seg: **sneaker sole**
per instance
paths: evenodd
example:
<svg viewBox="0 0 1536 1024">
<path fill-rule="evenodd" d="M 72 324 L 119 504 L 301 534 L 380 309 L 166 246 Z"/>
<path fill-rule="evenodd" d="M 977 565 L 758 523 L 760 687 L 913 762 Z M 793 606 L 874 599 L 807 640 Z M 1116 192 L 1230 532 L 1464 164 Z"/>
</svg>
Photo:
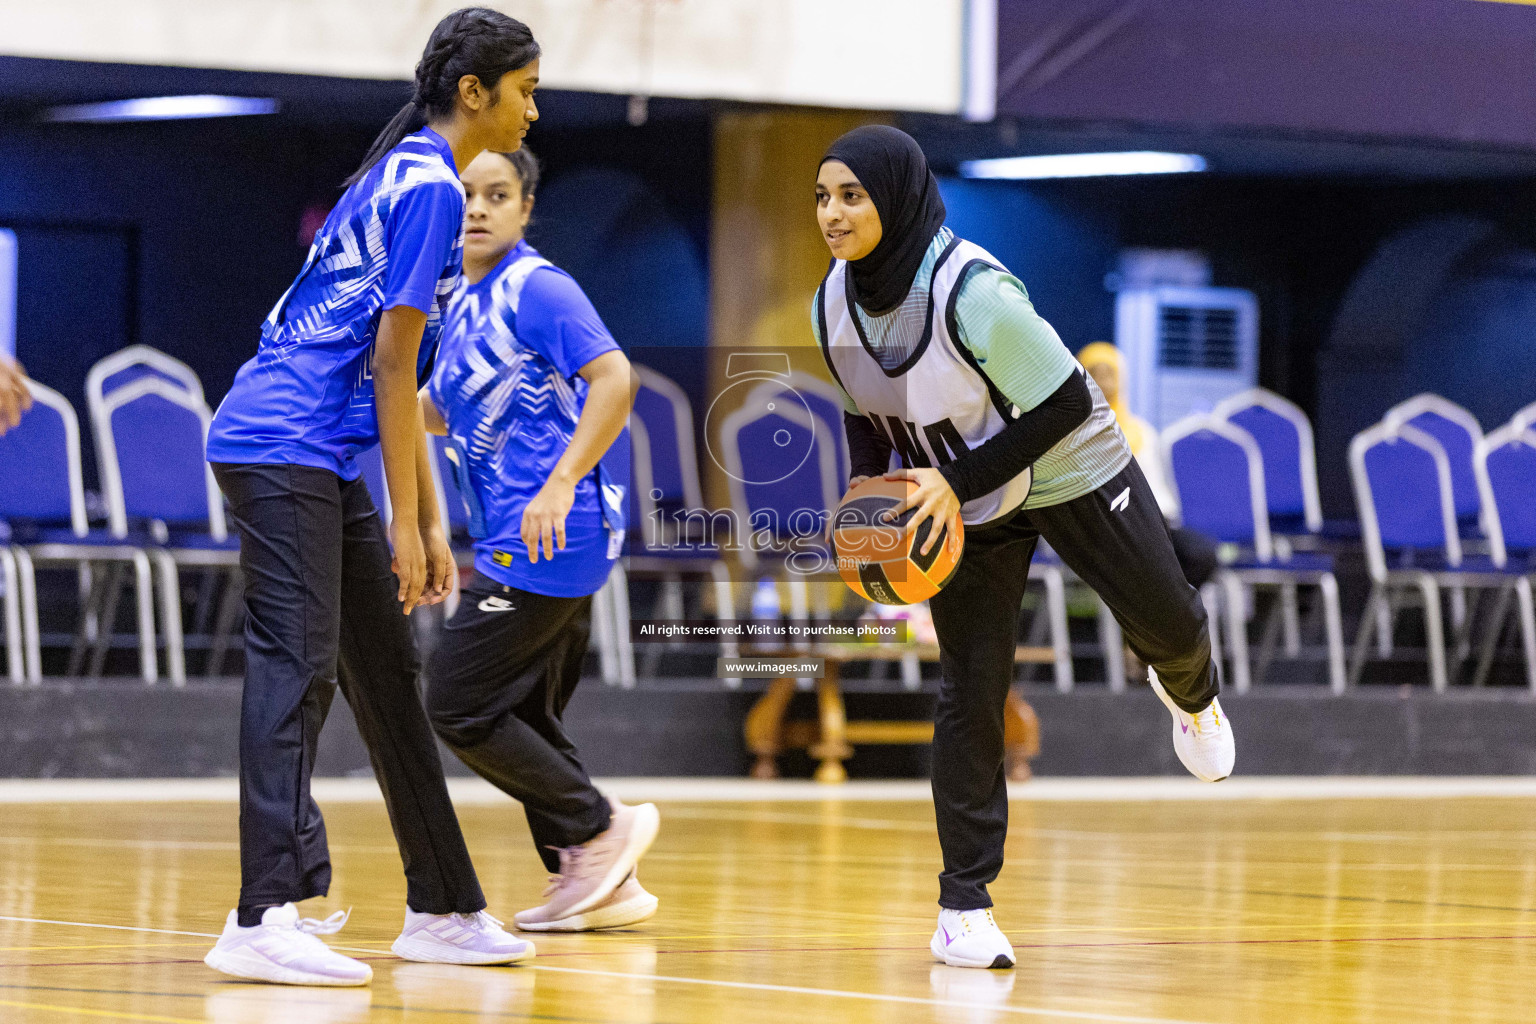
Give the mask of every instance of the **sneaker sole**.
<svg viewBox="0 0 1536 1024">
<path fill-rule="evenodd" d="M 969 960 L 948 955 L 938 943 L 936 938 L 930 942 L 930 952 L 936 960 L 949 966 L 960 968 L 991 969 L 1010 969 L 1015 967 L 1015 961 L 1002 954 L 998 954 L 990 961 Z"/>
<path fill-rule="evenodd" d="M 227 975 L 247 980 L 299 986 L 334 987 L 358 987 L 368 985 L 372 979 L 372 968 L 364 963 L 368 975 L 357 979 L 346 979 L 314 974 L 287 968 L 260 957 L 249 957 L 215 948 L 205 956 L 204 963 L 211 968 Z"/>
<path fill-rule="evenodd" d="M 659 813 L 653 804 L 643 804 L 636 807 L 636 820 L 625 847 L 608 871 L 602 883 L 582 900 L 571 906 L 562 919 L 574 917 L 594 908 L 609 897 L 625 880 L 654 841 L 659 830 Z"/>
<path fill-rule="evenodd" d="M 522 951 L 511 955 L 484 953 L 429 941 L 422 941 L 401 936 L 391 945 L 391 951 L 403 959 L 414 962 L 479 966 L 509 964 L 533 958 L 536 954 L 535 945 L 527 941 Z"/>
<path fill-rule="evenodd" d="M 554 921 L 517 923 L 516 927 L 521 931 L 540 932 L 578 932 L 623 927 L 640 923 L 654 916 L 659 906 L 659 899 L 649 892 L 618 904 L 599 906 L 583 914 L 571 915 Z"/>
</svg>

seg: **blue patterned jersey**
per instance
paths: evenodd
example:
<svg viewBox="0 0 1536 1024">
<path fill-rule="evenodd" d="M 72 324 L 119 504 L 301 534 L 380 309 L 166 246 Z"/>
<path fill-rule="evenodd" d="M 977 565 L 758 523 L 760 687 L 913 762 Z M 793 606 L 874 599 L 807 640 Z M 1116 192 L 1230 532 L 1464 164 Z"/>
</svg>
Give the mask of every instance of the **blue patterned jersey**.
<svg viewBox="0 0 1536 1024">
<path fill-rule="evenodd" d="M 418 359 L 419 378 L 428 374 L 442 325 L 443 313 L 461 277 L 464 195 L 447 142 L 429 128 L 405 138 L 346 191 L 317 234 L 302 271 L 264 323 L 258 353 L 242 367 L 212 422 L 207 457 L 213 462 L 294 464 L 332 470 L 348 481 L 358 476 L 354 455 L 379 443 L 371 366 L 372 349 L 383 311 L 405 304 L 428 314 Z"/>
<path fill-rule="evenodd" d="M 601 466 L 578 483 L 566 525 L 567 545 L 550 560 L 531 564 L 520 534 L 523 514 L 569 446 L 588 391 L 577 372 L 590 361 L 619 347 L 574 279 L 542 259 L 522 241 L 481 281 L 461 288 L 449 309 L 429 393 L 447 424 L 476 540 L 476 569 L 504 585 L 552 596 L 577 597 L 595 593 L 606 579 L 623 537 L 623 500 L 629 477 L 625 444 L 616 444 Z"/>
</svg>

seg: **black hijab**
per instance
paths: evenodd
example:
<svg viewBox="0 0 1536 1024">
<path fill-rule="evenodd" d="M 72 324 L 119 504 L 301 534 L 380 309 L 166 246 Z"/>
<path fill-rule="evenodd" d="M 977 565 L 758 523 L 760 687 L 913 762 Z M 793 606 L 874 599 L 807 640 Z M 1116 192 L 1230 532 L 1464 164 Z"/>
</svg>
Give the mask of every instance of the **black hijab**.
<svg viewBox="0 0 1536 1024">
<path fill-rule="evenodd" d="M 883 226 L 881 240 L 867 256 L 848 264 L 854 295 L 859 305 L 870 312 L 884 312 L 895 307 L 906 297 L 928 247 L 946 219 L 946 212 L 936 181 L 917 142 L 898 128 L 869 124 L 844 134 L 829 147 L 822 161 L 837 160 L 847 165 L 868 192 Z"/>
</svg>

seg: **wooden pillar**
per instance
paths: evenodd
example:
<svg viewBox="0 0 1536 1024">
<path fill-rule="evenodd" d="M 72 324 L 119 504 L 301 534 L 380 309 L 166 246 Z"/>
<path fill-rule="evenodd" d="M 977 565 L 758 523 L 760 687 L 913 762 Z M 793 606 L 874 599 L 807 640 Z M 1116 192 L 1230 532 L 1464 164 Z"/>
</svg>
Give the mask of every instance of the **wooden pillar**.
<svg viewBox="0 0 1536 1024">
<path fill-rule="evenodd" d="M 788 352 L 792 368 L 828 378 L 810 327 L 810 303 L 831 259 L 815 220 L 814 183 L 821 156 L 835 138 L 858 125 L 883 120 L 877 113 L 793 110 L 724 112 L 717 119 L 715 129 L 711 271 L 711 344 L 710 395 L 724 391 L 728 352 L 755 346 Z M 706 500 L 718 508 L 729 503 L 722 472 L 704 456 Z"/>
</svg>

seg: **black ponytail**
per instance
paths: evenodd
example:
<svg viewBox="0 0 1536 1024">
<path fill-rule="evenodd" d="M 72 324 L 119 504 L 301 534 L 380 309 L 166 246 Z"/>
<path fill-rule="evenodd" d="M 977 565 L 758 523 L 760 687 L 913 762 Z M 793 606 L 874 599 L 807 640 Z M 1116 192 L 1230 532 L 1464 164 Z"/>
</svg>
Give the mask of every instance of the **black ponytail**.
<svg viewBox="0 0 1536 1024">
<path fill-rule="evenodd" d="M 432 118 L 449 116 L 454 110 L 459 80 L 466 75 L 475 75 L 486 89 L 494 91 L 505 73 L 523 68 L 540 56 L 540 48 L 526 25 L 499 12 L 485 8 L 464 8 L 443 18 L 434 29 L 416 67 L 414 95 L 377 136 L 358 169 L 343 184 L 349 187 L 363 178 L 369 170 L 404 138 L 425 126 Z"/>
</svg>

